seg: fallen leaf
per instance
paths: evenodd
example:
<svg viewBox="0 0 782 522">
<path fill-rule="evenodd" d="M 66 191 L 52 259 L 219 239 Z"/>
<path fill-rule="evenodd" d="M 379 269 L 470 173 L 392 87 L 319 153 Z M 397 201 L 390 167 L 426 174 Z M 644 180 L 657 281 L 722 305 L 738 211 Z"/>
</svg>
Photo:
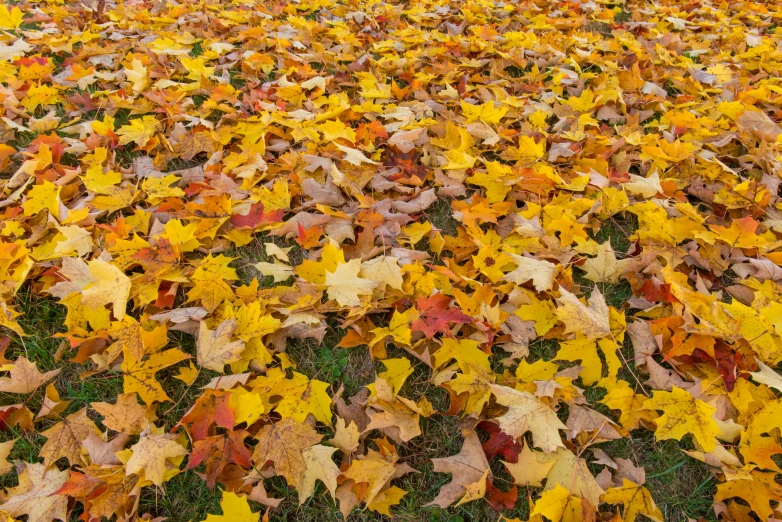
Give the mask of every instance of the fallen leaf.
<svg viewBox="0 0 782 522">
<path fill-rule="evenodd" d="M 585 273 L 584 277 L 592 281 L 599 282 L 617 283 L 625 271 L 632 261 L 631 259 L 617 260 L 613 249 L 610 242 L 606 241 L 600 247 L 595 258 L 591 258 L 586 260 L 583 266 Z"/>
<path fill-rule="evenodd" d="M 302 504 L 314 493 L 316 480 L 320 480 L 326 487 L 333 497 L 336 498 L 337 478 L 340 474 L 340 470 L 333 461 L 331 456 L 338 449 L 318 444 L 316 444 L 305 449 L 301 452 L 304 462 L 304 470 L 300 480 L 299 495 L 300 499 L 298 503 Z"/>
<path fill-rule="evenodd" d="M 261 514 L 252 512 L 246 497 L 229 491 L 224 491 L 222 497 L 220 504 L 223 515 L 208 515 L 204 522 L 258 522 Z"/>
<path fill-rule="evenodd" d="M 655 503 L 648 489 L 624 478 L 622 487 L 612 488 L 605 492 L 603 499 L 606 503 L 613 504 L 622 504 L 624 512 L 623 520 L 629 522 L 633 522 L 639 514 L 659 522 L 664 520 L 662 513 Z"/>
<path fill-rule="evenodd" d="M 652 398 L 643 403 L 643 409 L 661 410 L 665 413 L 655 420 L 657 427 L 655 434 L 658 440 L 671 439 L 680 440 L 684 435 L 692 434 L 694 438 L 707 452 L 713 450 L 717 443 L 716 438 L 720 431 L 714 416 L 716 408 L 696 398 L 680 388 L 674 386 L 671 392 L 661 391 L 655 391 Z"/>
<path fill-rule="evenodd" d="M 341 306 L 360 306 L 361 302 L 359 295 L 366 295 L 371 293 L 378 283 L 369 279 L 358 277 L 361 267 L 360 261 L 355 259 L 345 263 L 339 264 L 334 271 L 326 271 L 325 279 L 325 283 L 328 287 L 328 292 L 329 299 L 333 299 Z"/>
<path fill-rule="evenodd" d="M 588 339 L 596 339 L 610 335 L 611 331 L 608 310 L 605 299 L 596 287 L 588 301 L 589 306 L 585 306 L 578 298 L 566 290 L 561 288 L 560 292 L 561 296 L 558 300 L 561 306 L 556 309 L 556 315 L 566 326 L 566 332 L 576 332 L 582 334 Z"/>
<path fill-rule="evenodd" d="M 236 319 L 229 319 L 219 324 L 215 330 L 209 330 L 205 322 L 200 322 L 197 347 L 197 361 L 198 365 L 223 374 L 225 365 L 238 361 L 246 345 L 242 340 L 232 341 L 232 337 L 238 326 Z"/>
<path fill-rule="evenodd" d="M 564 447 L 559 433 L 560 429 L 566 429 L 565 425 L 557 418 L 556 414 L 550 407 L 527 392 L 521 392 L 504 386 L 494 385 L 492 391 L 498 403 L 508 407 L 508 411 L 498 419 L 500 428 L 510 436 L 519 439 L 529 430 L 532 434 L 534 444 L 546 453 L 550 453 L 560 447 Z"/>
<path fill-rule="evenodd" d="M 489 464 L 480 445 L 480 440 L 475 432 L 470 432 L 465 436 L 461 451 L 457 454 L 446 458 L 432 458 L 434 472 L 452 474 L 452 481 L 441 488 L 437 496 L 427 505 L 437 505 L 444 509 L 468 494 L 468 486 L 476 483 L 485 482 L 489 468 Z"/>
<path fill-rule="evenodd" d="M 126 474 L 136 473 L 158 486 L 162 485 L 165 479 L 165 474 L 172 469 L 171 459 L 187 455 L 188 451 L 169 434 L 155 435 L 148 431 L 142 433 L 138 442 L 130 447 L 132 454 L 126 463 Z"/>
<path fill-rule="evenodd" d="M 41 385 L 55 377 L 60 373 L 60 369 L 52 370 L 42 374 L 37 368 L 36 363 L 30 361 L 24 357 L 19 357 L 10 369 L 10 377 L 4 377 L 0 378 L 0 391 L 8 393 L 28 394 L 33 392 L 38 389 Z"/>
<path fill-rule="evenodd" d="M 43 458 L 46 466 L 52 466 L 56 460 L 62 457 L 66 457 L 71 465 L 77 465 L 81 463 L 80 453 L 83 441 L 93 434 L 98 434 L 99 432 L 93 421 L 87 417 L 87 408 L 85 407 L 67 417 L 47 430 L 40 434 L 48 439 L 41 449 L 40 454 Z"/>
<path fill-rule="evenodd" d="M 117 399 L 115 404 L 103 402 L 94 402 L 90 406 L 103 416 L 102 424 L 115 431 L 132 435 L 136 435 L 142 432 L 146 427 L 157 419 L 152 409 L 146 406 L 139 404 L 135 393 L 128 394 L 118 394 Z"/>
<path fill-rule="evenodd" d="M 70 474 L 69 470 L 59 471 L 56 467 L 48 468 L 43 464 L 34 464 L 26 463 L 19 475 L 19 485 L 9 490 L 9 497 L 0 507 L 0 509 L 8 512 L 11 517 L 27 515 L 30 522 L 50 522 L 54 520 L 66 520 L 68 497 L 56 493 L 68 480 Z"/>
<path fill-rule="evenodd" d="M 264 426 L 256 437 L 258 441 L 253 453 L 252 460 L 259 466 L 263 466 L 268 462 L 273 463 L 276 474 L 284 477 L 289 484 L 300 489 L 302 476 L 307 468 L 307 463 L 303 454 L 305 450 L 318 443 L 323 438 L 311 427 L 289 419 L 285 419 L 277 423 Z"/>
</svg>

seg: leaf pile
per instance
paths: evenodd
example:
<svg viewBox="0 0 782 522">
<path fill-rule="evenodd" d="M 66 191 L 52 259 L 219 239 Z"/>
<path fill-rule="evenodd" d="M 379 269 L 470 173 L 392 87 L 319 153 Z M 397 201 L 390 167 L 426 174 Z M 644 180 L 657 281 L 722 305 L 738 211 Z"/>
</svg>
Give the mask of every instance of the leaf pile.
<svg viewBox="0 0 782 522">
<path fill-rule="evenodd" d="M 41 435 L 45 442 L 25 461 L 1 462 L 11 485 L 0 498 L 3 518 L 28 516 L 28 521 L 136 519 L 141 495 L 192 469 L 212 488 L 222 488 L 222 513 L 206 520 L 259 521 L 256 503 L 306 502 L 314 494 L 331 496 L 344 515 L 391 514 L 409 492 L 399 486 L 414 470 L 406 448 L 422 437 L 426 419 L 458 417 L 462 451 L 425 464 L 451 477 L 427 503 L 441 507 L 484 501 L 503 513 L 530 499 L 529 520 L 663 519 L 640 468 L 606 453 L 600 444 L 651 429 L 658 440 L 676 439 L 689 456 L 708 465 L 717 479 L 715 513 L 724 521 L 781 518 L 782 378 L 773 370 L 782 360 L 782 208 L 779 196 L 782 142 L 780 8 L 768 2 L 550 2 L 387 2 L 315 0 L 292 2 L 49 1 L 0 6 L 0 170 L 0 325 L 9 330 L 0 380 L 2 428 Z M 18 299 L 24 292 L 59 303 L 68 311 L 55 336 L 63 348 L 42 361 L 29 356 Z M 285 350 L 298 343 L 322 344 L 345 372 L 345 352 L 371 356 L 379 373 L 350 393 Z M 92 403 L 63 400 L 62 369 L 98 389 L 113 376 L 121 376 L 123 392 Z M 283 478 L 299 498 L 271 498 L 263 483 Z M 9 436 L 0 448 L 6 458 L 15 445 Z"/>
</svg>

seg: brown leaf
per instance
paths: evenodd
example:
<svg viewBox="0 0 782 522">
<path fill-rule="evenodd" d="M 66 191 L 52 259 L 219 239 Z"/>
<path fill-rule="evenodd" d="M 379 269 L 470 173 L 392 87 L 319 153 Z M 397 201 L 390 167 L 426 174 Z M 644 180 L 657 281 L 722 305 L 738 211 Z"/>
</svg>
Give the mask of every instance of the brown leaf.
<svg viewBox="0 0 782 522">
<path fill-rule="evenodd" d="M 252 459 L 257 467 L 262 468 L 269 462 L 273 463 L 276 474 L 285 478 L 288 483 L 298 488 L 300 484 L 301 475 L 306 468 L 306 463 L 302 453 L 306 449 L 319 442 L 322 438 L 313 428 L 308 425 L 296 422 L 291 419 L 284 419 L 279 422 L 264 426 L 256 437 L 258 441 L 253 453 Z"/>
<path fill-rule="evenodd" d="M 197 347 L 197 363 L 201 366 L 220 373 L 224 372 L 225 365 L 238 361 L 245 346 L 244 340 L 231 341 L 231 337 L 237 328 L 237 319 L 229 319 L 220 323 L 214 331 L 209 330 L 204 320 L 200 324 Z"/>
<path fill-rule="evenodd" d="M 82 441 L 82 445 L 86 450 L 92 463 L 98 465 L 122 465 L 121 461 L 115 454 L 123 449 L 125 445 L 130 439 L 130 435 L 122 433 L 118 434 L 112 440 L 104 441 L 97 433 L 90 433 L 89 436 Z"/>
<path fill-rule="evenodd" d="M 68 480 L 70 472 L 68 470 L 60 471 L 56 468 L 49 468 L 43 464 L 33 464 L 25 463 L 24 467 L 19 476 L 19 485 L 9 490 L 6 502 L 0 505 L 0 510 L 7 511 L 12 517 L 28 515 L 28 522 L 50 522 L 54 520 L 67 520 L 67 509 L 68 497 L 56 493 Z"/>
<path fill-rule="evenodd" d="M 87 408 L 85 407 L 69 416 L 49 429 L 40 434 L 48 439 L 41 449 L 39 455 L 43 457 L 46 466 L 50 466 L 61 457 L 66 457 L 71 465 L 81 464 L 81 454 L 82 442 L 92 434 L 98 435 L 99 431 L 93 422 L 87 415 Z"/>
<path fill-rule="evenodd" d="M 52 370 L 42 374 L 38 369 L 35 362 L 30 362 L 26 357 L 19 357 L 14 363 L 13 367 L 10 371 L 10 377 L 4 377 L 0 378 L 0 392 L 23 394 L 28 394 L 33 392 L 43 384 L 56 376 L 60 373 L 60 369 Z"/>
<path fill-rule="evenodd" d="M 461 451 L 457 454 L 450 457 L 432 459 L 434 472 L 447 473 L 452 474 L 452 480 L 441 488 L 437 496 L 428 505 L 436 505 L 445 509 L 465 495 L 467 485 L 477 482 L 489 468 L 489 465 L 476 432 L 470 432 L 465 436 Z"/>
<path fill-rule="evenodd" d="M 776 141 L 777 137 L 782 133 L 782 129 L 775 123 L 764 113 L 758 110 L 754 110 L 750 109 L 745 111 L 737 118 L 736 123 L 739 131 L 753 135 L 761 139 L 771 142 Z"/>
<path fill-rule="evenodd" d="M 151 407 L 139 404 L 135 393 L 129 394 L 119 394 L 115 404 L 100 402 L 91 404 L 92 408 L 104 417 L 102 421 L 103 425 L 115 431 L 132 435 L 136 435 L 140 433 L 151 423 L 158 419 Z"/>
</svg>

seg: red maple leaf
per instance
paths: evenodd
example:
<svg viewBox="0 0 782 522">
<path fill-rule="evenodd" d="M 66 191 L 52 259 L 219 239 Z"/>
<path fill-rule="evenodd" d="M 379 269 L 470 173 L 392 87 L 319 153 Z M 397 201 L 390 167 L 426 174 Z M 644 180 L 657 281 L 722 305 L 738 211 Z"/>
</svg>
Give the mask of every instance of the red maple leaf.
<svg viewBox="0 0 782 522">
<path fill-rule="evenodd" d="M 494 486 L 491 481 L 487 480 L 486 487 L 486 499 L 494 510 L 498 512 L 514 508 L 518 495 L 518 488 L 515 484 L 506 492 L 504 492 Z"/>
<path fill-rule="evenodd" d="M 684 362 L 693 363 L 702 363 L 707 364 L 716 369 L 723 379 L 727 391 L 731 392 L 735 385 L 737 378 L 743 373 L 745 377 L 747 372 L 743 372 L 738 368 L 743 359 L 741 354 L 722 341 L 718 339 L 715 345 L 714 352 L 715 356 L 713 357 L 703 350 L 696 348 L 690 356 L 682 356 L 678 358 Z"/>
<path fill-rule="evenodd" d="M 647 280 L 640 289 L 638 293 L 651 303 L 661 302 L 660 301 L 667 303 L 673 303 L 677 301 L 672 295 L 670 291 L 671 285 L 663 283 L 657 283 L 652 280 Z"/>
<path fill-rule="evenodd" d="M 497 424 L 486 421 L 478 423 L 477 428 L 489 434 L 489 439 L 481 444 L 488 461 L 497 455 L 502 455 L 505 460 L 510 463 L 518 463 L 518 453 L 522 450 L 521 445 L 513 438 L 503 432 Z"/>
<path fill-rule="evenodd" d="M 102 486 L 104 482 L 97 478 L 74 471 L 70 475 L 68 481 L 52 494 L 59 495 L 77 497 L 87 497 L 98 488 Z"/>
<path fill-rule="evenodd" d="M 429 297 L 419 297 L 416 302 L 417 309 L 421 312 L 421 316 L 413 322 L 411 326 L 413 330 L 424 332 L 427 338 L 431 339 L 437 331 L 450 336 L 449 323 L 458 323 L 462 324 L 470 322 L 470 318 L 457 308 L 448 308 L 451 300 L 451 297 L 441 294 L 436 294 Z"/>
<path fill-rule="evenodd" d="M 199 398 L 193 406 L 185 415 L 179 423 L 181 425 L 189 426 L 188 430 L 192 439 L 196 441 L 205 439 L 212 424 L 225 428 L 232 429 L 235 424 L 233 409 L 229 406 L 230 393 L 225 391 L 206 390 L 205 394 Z"/>
<path fill-rule="evenodd" d="M 231 223 L 238 228 L 245 227 L 254 229 L 267 224 L 283 222 L 284 211 L 280 209 L 265 213 L 262 201 L 251 205 L 250 212 L 246 215 L 233 214 L 231 218 Z"/>
<path fill-rule="evenodd" d="M 223 435 L 211 436 L 195 442 L 189 460 L 188 469 L 192 469 L 206 461 L 206 481 L 209 488 L 213 489 L 218 478 L 225 467 L 230 464 L 235 464 L 244 468 L 248 469 L 252 466 L 251 459 L 251 451 L 244 445 L 244 439 L 250 435 L 246 430 L 229 431 Z"/>
</svg>

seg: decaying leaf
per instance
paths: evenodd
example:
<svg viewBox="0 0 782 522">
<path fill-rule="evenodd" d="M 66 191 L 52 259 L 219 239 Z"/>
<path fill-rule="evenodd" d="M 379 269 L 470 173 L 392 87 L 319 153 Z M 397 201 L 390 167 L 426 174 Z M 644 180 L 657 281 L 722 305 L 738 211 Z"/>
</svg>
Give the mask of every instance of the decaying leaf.
<svg viewBox="0 0 782 522">
<path fill-rule="evenodd" d="M 111 404 L 103 402 L 96 402 L 91 404 L 92 408 L 103 416 L 102 424 L 107 427 L 115 431 L 131 435 L 135 435 L 140 433 L 150 424 L 156 420 L 156 416 L 153 411 L 149 407 L 139 404 L 135 393 L 129 394 L 119 394 L 115 404 Z"/>
</svg>

